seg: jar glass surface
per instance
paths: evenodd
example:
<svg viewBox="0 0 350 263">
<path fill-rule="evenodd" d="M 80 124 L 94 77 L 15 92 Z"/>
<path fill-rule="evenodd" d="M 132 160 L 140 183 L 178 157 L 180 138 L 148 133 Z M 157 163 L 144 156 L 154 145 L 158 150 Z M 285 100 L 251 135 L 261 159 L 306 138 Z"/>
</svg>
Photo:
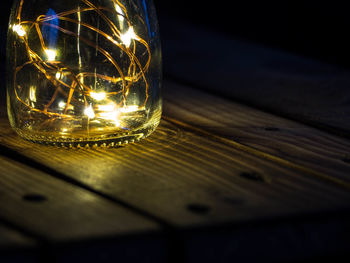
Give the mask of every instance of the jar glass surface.
<svg viewBox="0 0 350 263">
<path fill-rule="evenodd" d="M 7 102 L 9 119 L 12 126 L 18 134 L 27 139 L 37 142 L 60 145 L 119 145 L 140 139 L 150 134 L 159 125 L 162 104 L 160 95 L 161 79 L 161 52 L 158 27 L 154 6 L 152 0 L 15 0 L 11 11 L 7 42 Z"/>
</svg>

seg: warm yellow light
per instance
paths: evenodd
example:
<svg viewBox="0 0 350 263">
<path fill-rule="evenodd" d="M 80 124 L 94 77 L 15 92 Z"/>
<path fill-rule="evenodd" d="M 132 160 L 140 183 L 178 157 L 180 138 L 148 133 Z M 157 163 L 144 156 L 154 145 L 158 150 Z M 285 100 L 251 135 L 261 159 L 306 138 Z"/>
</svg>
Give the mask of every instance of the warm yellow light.
<svg viewBox="0 0 350 263">
<path fill-rule="evenodd" d="M 114 103 L 109 103 L 111 104 L 102 105 L 98 105 L 97 107 L 99 112 L 98 117 L 102 119 L 113 121 L 116 126 L 119 127 L 120 125 L 120 111 Z"/>
<path fill-rule="evenodd" d="M 137 37 L 133 29 L 133 27 L 130 27 L 126 33 L 120 35 L 120 38 L 123 44 L 127 47 L 129 47 L 131 43 L 132 38 L 133 39 L 137 39 Z"/>
<path fill-rule="evenodd" d="M 115 119 L 114 122 L 115 126 L 120 127 L 120 121 L 117 119 Z"/>
<path fill-rule="evenodd" d="M 100 93 L 94 92 L 90 92 L 90 96 L 97 101 L 100 101 L 105 99 L 106 97 L 106 93 L 104 92 L 98 92 Z"/>
<path fill-rule="evenodd" d="M 12 26 L 12 30 L 16 33 L 21 37 L 25 36 L 26 34 L 26 33 L 24 29 L 20 24 L 17 24 Z"/>
<path fill-rule="evenodd" d="M 20 110 L 22 105 L 26 109 L 22 121 L 34 132 L 38 132 L 42 139 L 51 142 L 63 141 L 62 145 L 70 142 L 74 145 L 81 141 L 90 145 L 90 140 L 101 138 L 127 144 L 130 138 L 123 138 L 135 132 L 137 138 L 142 138 L 139 131 L 142 126 L 142 137 L 152 131 L 158 122 L 157 118 L 149 119 L 147 113 L 160 112 L 160 105 L 148 103 L 153 82 L 159 73 L 158 62 L 153 63 L 152 50 L 159 51 L 158 41 L 151 46 L 149 42 L 153 41 L 153 34 L 148 34 L 149 26 L 152 21 L 148 21 L 146 6 L 129 5 L 120 0 L 100 1 L 83 0 L 84 5 L 71 8 L 62 7 L 56 14 L 52 9 L 40 8 L 34 12 L 25 9 L 31 5 L 29 0 L 18 0 L 9 29 L 15 43 L 20 41 L 20 47 L 14 45 L 16 61 L 12 78 L 15 83 L 13 83 L 16 107 Z M 33 78 L 33 72 L 37 73 L 37 78 Z M 36 114 L 28 115 L 28 111 Z M 91 15 L 97 19 L 91 20 Z"/>
<path fill-rule="evenodd" d="M 116 126 L 120 126 L 120 122 L 119 118 L 120 116 L 120 112 L 117 110 L 113 110 L 115 111 L 107 112 L 101 112 L 99 115 L 100 118 L 107 120 L 113 121 Z"/>
<path fill-rule="evenodd" d="M 49 49 L 45 49 L 45 52 L 47 56 L 47 60 L 50 61 L 54 61 L 56 59 L 57 53 L 55 50 Z"/>
<path fill-rule="evenodd" d="M 139 110 L 139 106 L 135 105 L 131 105 L 133 106 L 126 106 L 121 108 L 120 111 L 123 113 L 129 113 L 134 112 Z"/>
<path fill-rule="evenodd" d="M 55 76 L 57 80 L 58 79 L 61 79 L 62 75 L 62 73 L 61 72 L 57 72 Z"/>
<path fill-rule="evenodd" d="M 121 29 L 123 26 L 124 18 L 122 9 L 121 8 L 117 3 L 113 4 L 115 5 L 116 12 L 118 13 L 118 19 L 120 23 Z"/>
<path fill-rule="evenodd" d="M 34 86 L 30 86 L 29 91 L 29 97 L 30 101 L 35 102 L 36 102 L 36 87 Z"/>
<path fill-rule="evenodd" d="M 123 14 L 123 12 L 119 5 L 116 3 L 114 3 L 115 8 L 118 14 Z M 124 20 L 124 17 L 123 16 L 119 16 L 122 18 L 119 18 Z"/>
<path fill-rule="evenodd" d="M 116 108 L 115 104 L 114 103 L 110 103 L 110 104 L 103 105 L 99 105 L 97 106 L 98 110 L 98 111 L 105 112 L 110 112 L 115 110 Z"/>
<path fill-rule="evenodd" d="M 88 118 L 92 119 L 96 116 L 95 115 L 94 111 L 91 105 L 85 109 L 84 112 L 85 115 L 89 117 Z"/>
<path fill-rule="evenodd" d="M 64 109 L 66 105 L 66 103 L 62 101 L 61 100 L 58 104 L 58 106 L 60 109 Z"/>
</svg>

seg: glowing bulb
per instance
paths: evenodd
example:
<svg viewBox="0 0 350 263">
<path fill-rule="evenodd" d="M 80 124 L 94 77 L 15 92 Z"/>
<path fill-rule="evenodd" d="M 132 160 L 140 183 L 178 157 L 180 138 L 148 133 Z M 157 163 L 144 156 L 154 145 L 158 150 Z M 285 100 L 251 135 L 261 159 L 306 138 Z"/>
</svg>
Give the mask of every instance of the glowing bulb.
<svg viewBox="0 0 350 263">
<path fill-rule="evenodd" d="M 94 92 L 90 92 L 90 96 L 94 99 L 98 101 L 104 100 L 106 97 L 106 93 L 104 92 L 100 92 L 98 93 Z"/>
<path fill-rule="evenodd" d="M 85 109 L 84 112 L 85 115 L 89 117 L 87 118 L 93 119 L 95 116 L 95 114 L 91 105 Z"/>
<path fill-rule="evenodd" d="M 61 72 L 57 72 L 55 76 L 57 80 L 58 79 L 61 79 L 62 75 L 62 73 Z"/>
<path fill-rule="evenodd" d="M 61 100 L 58 104 L 58 106 L 60 109 L 64 109 L 66 105 L 66 103 L 62 101 Z"/>
<path fill-rule="evenodd" d="M 57 53 L 55 50 L 49 49 L 45 49 L 45 52 L 47 56 L 47 60 L 50 61 L 54 61 L 56 59 Z"/>
<path fill-rule="evenodd" d="M 25 36 L 26 34 L 26 33 L 24 29 L 20 24 L 17 24 L 12 26 L 12 30 L 16 33 L 21 37 Z"/>
<path fill-rule="evenodd" d="M 120 37 L 121 40 L 123 44 L 127 47 L 129 47 L 131 43 L 132 38 L 133 39 L 137 39 L 138 38 L 135 33 L 133 29 L 133 27 L 132 28 L 131 26 L 125 34 L 121 34 Z"/>
</svg>

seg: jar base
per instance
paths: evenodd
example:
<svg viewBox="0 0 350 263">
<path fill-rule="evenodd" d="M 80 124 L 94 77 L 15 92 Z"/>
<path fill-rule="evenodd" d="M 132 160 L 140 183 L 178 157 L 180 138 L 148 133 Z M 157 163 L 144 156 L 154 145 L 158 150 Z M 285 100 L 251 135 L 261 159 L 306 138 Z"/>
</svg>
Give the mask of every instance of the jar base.
<svg viewBox="0 0 350 263">
<path fill-rule="evenodd" d="M 91 137 L 82 137 L 76 138 L 66 137 L 51 135 L 40 135 L 21 130 L 22 129 L 14 129 L 20 136 L 26 140 L 36 143 L 54 146 L 73 148 L 105 147 L 119 147 L 127 144 L 136 142 L 150 135 L 157 127 L 159 123 L 134 131 L 122 133 L 109 134 L 101 136 Z"/>
</svg>

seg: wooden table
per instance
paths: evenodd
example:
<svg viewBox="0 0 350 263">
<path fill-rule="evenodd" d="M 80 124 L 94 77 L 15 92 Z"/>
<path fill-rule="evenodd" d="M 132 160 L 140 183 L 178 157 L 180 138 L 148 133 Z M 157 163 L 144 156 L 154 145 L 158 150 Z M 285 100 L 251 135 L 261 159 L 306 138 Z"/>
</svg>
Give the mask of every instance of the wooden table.
<svg viewBox="0 0 350 263">
<path fill-rule="evenodd" d="M 66 149 L 35 144 L 20 139 L 9 126 L 4 110 L 0 120 L 0 262 L 244 262 L 308 262 L 326 258 L 338 259 L 349 251 L 350 209 L 350 181 L 349 92 L 340 88 L 348 82 L 345 72 L 334 67 L 217 35 L 215 39 L 222 47 L 214 51 L 210 49 L 212 33 L 187 26 L 177 32 L 172 32 L 166 40 L 179 45 L 164 45 L 165 54 L 164 111 L 160 126 L 150 137 L 140 143 L 118 148 Z M 326 84 L 336 86 L 337 90 L 324 88 Z M 180 45 L 180 40 L 186 38 L 188 45 Z M 198 46 L 206 38 L 208 46 Z"/>
</svg>

